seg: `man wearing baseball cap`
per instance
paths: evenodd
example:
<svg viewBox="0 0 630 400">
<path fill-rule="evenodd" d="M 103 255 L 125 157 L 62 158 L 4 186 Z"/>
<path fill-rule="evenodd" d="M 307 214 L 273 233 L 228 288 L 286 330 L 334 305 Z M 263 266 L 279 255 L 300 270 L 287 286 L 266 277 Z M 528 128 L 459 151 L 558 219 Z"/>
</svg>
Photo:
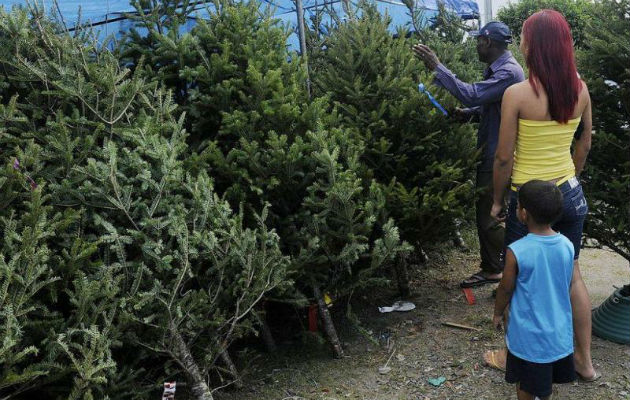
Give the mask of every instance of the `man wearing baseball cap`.
<svg viewBox="0 0 630 400">
<path fill-rule="evenodd" d="M 427 46 L 419 43 L 413 46 L 414 54 L 431 70 L 435 71 L 435 84 L 447 90 L 467 107 L 463 109 L 458 108 L 455 113 L 468 118 L 479 118 L 477 145 L 482 151 L 482 157 L 477 169 L 476 184 L 481 193 L 476 203 L 476 222 L 479 240 L 481 261 L 479 272 L 474 274 L 459 285 L 464 288 L 499 282 L 502 276 L 503 264 L 501 259 L 504 246 L 504 227 L 489 215 L 493 203 L 492 172 L 500 125 L 501 102 L 504 91 L 510 86 L 524 80 L 523 70 L 507 48 L 512 39 L 510 30 L 504 23 L 492 21 L 471 35 L 477 37 L 477 49 L 479 60 L 487 64 L 482 81 L 473 83 L 462 82 L 447 67 L 440 63 L 435 53 Z"/>
</svg>

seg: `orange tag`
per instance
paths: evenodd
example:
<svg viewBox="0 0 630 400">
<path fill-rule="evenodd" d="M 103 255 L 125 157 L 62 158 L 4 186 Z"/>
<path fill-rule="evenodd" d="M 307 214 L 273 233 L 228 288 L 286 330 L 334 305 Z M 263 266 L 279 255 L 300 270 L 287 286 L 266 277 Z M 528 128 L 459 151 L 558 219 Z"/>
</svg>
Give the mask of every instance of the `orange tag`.
<svg viewBox="0 0 630 400">
<path fill-rule="evenodd" d="M 475 303 L 475 298 L 471 288 L 465 288 L 463 289 L 462 289 L 466 298 L 467 303 L 470 305 L 474 305 Z"/>
</svg>

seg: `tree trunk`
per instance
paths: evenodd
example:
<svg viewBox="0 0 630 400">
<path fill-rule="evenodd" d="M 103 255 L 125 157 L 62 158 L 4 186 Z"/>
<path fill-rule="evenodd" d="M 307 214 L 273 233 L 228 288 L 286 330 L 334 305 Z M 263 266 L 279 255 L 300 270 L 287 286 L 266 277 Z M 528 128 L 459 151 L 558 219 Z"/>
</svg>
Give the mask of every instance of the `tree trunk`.
<svg viewBox="0 0 630 400">
<path fill-rule="evenodd" d="M 220 356 L 222 360 L 227 367 L 234 380 L 234 385 L 238 388 L 242 388 L 243 386 L 240 376 L 236 367 L 228 353 L 227 349 L 221 351 Z"/>
<path fill-rule="evenodd" d="M 407 254 L 399 254 L 394 261 L 394 270 L 396 277 L 398 285 L 399 293 L 402 298 L 407 298 L 410 294 L 409 281 L 407 263 Z"/>
<path fill-rule="evenodd" d="M 170 324 L 170 331 L 174 347 L 174 352 L 180 365 L 183 367 L 191 384 L 190 389 L 195 400 L 213 400 L 212 394 L 207 384 L 202 375 L 200 370 L 183 338 L 178 331 L 172 322 Z"/>
<path fill-rule="evenodd" d="M 342 347 L 337 335 L 336 331 L 326 304 L 320 290 L 317 286 L 313 285 L 313 289 L 316 300 L 318 304 L 319 312 L 326 335 L 333 349 L 333 354 L 335 358 L 342 358 L 344 354 Z"/>
<path fill-rule="evenodd" d="M 260 329 L 260 333 L 267 350 L 269 353 L 273 353 L 277 351 L 277 346 L 274 339 L 269 326 L 266 320 L 266 313 L 263 311 L 259 312 L 256 312 L 255 315 L 259 323 Z"/>
<path fill-rule="evenodd" d="M 428 255 L 421 246 L 419 243 L 417 249 L 420 260 L 421 263 L 425 264 L 429 262 L 429 257 Z"/>
</svg>

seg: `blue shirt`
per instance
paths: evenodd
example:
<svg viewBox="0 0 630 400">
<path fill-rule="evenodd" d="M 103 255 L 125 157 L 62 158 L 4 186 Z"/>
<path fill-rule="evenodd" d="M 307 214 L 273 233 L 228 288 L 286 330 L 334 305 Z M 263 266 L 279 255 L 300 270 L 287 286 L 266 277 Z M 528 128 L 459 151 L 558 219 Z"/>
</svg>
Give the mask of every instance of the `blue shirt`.
<svg viewBox="0 0 630 400">
<path fill-rule="evenodd" d="M 480 122 L 478 130 L 477 147 L 483 149 L 481 162 L 478 167 L 478 172 L 492 172 L 498 139 L 500 123 L 501 102 L 504 91 L 510 86 L 524 80 L 524 74 L 522 68 L 508 50 L 484 70 L 484 81 L 469 84 L 461 81 L 449 70 L 443 65 L 439 63 L 436 69 L 435 84 L 444 88 L 469 108 L 469 113 L 480 113 Z"/>
<path fill-rule="evenodd" d="M 563 358 L 573 353 L 573 337 L 572 310 L 570 300 L 570 289 L 572 280 L 574 248 L 572 242 L 559 233 L 551 236 L 544 236 L 531 234 L 509 245 L 516 258 L 518 269 L 514 291 L 511 300 L 506 335 L 507 348 L 517 357 L 534 363 L 550 363 Z"/>
</svg>

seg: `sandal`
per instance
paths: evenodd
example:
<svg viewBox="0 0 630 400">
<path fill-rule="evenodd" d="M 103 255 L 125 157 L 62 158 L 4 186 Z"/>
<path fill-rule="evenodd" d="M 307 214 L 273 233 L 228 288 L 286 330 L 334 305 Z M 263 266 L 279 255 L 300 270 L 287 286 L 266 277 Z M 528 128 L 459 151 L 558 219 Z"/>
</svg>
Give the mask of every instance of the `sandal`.
<svg viewBox="0 0 630 400">
<path fill-rule="evenodd" d="M 474 274 L 459 284 L 461 288 L 470 288 L 480 286 L 487 284 L 496 283 L 500 282 L 501 278 L 488 278 L 480 274 Z"/>
<path fill-rule="evenodd" d="M 501 366 L 497 361 L 501 359 L 500 354 L 504 350 L 489 350 L 491 351 L 486 351 L 483 358 L 486 365 L 497 370 L 505 372 L 505 366 Z"/>
<path fill-rule="evenodd" d="M 578 377 L 579 380 L 585 383 L 590 383 L 595 382 L 601 378 L 601 374 L 596 371 L 595 372 L 593 376 L 588 378 L 585 377 L 576 371 L 576 373 Z"/>
</svg>

